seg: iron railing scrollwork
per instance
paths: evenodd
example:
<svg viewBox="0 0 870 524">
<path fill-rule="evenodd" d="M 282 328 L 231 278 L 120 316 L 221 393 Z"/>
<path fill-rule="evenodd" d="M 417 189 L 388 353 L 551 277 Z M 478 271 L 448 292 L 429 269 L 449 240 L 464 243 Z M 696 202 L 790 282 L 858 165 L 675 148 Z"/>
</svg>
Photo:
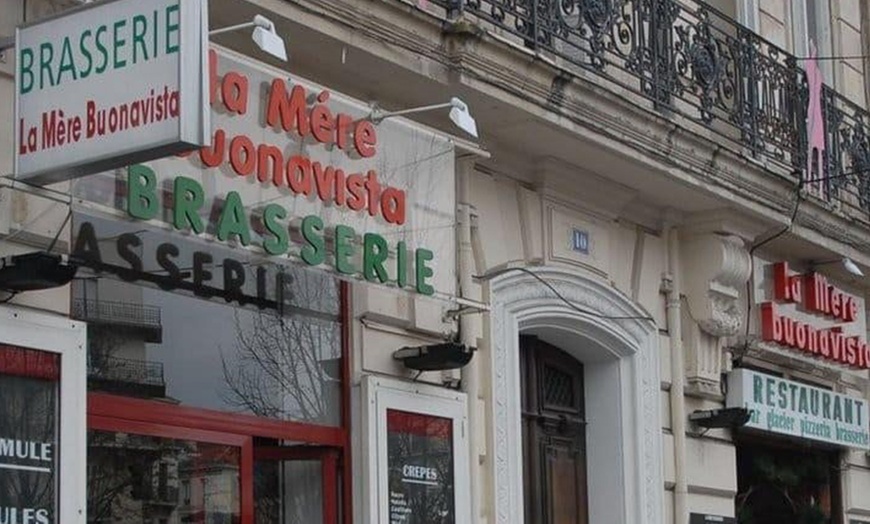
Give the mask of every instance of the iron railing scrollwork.
<svg viewBox="0 0 870 524">
<path fill-rule="evenodd" d="M 560 66 L 577 73 L 591 72 L 641 96 L 654 110 L 677 114 L 719 135 L 748 156 L 779 166 L 782 173 L 795 179 L 807 177 L 807 106 L 810 91 L 802 64 L 793 56 L 700 0 L 429 0 L 449 18 L 464 16 L 475 20 L 483 28 L 555 60 Z M 870 169 L 870 148 L 868 144 L 870 113 L 825 85 L 821 106 L 827 132 L 822 174 L 828 178 L 816 195 L 870 222 L 870 177 L 840 176 L 848 172 Z"/>
</svg>

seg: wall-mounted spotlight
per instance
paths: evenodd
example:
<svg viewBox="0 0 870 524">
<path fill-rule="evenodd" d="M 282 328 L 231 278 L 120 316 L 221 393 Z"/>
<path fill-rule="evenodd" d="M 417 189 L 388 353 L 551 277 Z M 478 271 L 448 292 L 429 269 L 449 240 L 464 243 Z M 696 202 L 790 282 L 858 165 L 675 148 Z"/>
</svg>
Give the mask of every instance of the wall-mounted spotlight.
<svg viewBox="0 0 870 524">
<path fill-rule="evenodd" d="M 382 111 L 378 106 L 373 106 L 368 119 L 377 124 L 386 118 L 446 108 L 450 108 L 449 116 L 452 122 L 458 127 L 470 135 L 478 138 L 478 133 L 475 119 L 471 115 L 467 104 L 458 98 L 454 96 L 449 102 L 424 106 L 402 110 L 389 112 Z"/>
<path fill-rule="evenodd" d="M 824 265 L 835 263 L 840 263 L 847 272 L 858 277 L 863 277 L 864 275 L 863 271 L 848 257 L 842 257 L 829 260 L 818 261 L 814 261 L 810 264 L 813 268 Z"/>
<path fill-rule="evenodd" d="M 70 282 L 76 274 L 78 267 L 64 255 L 52 254 L 45 252 L 35 252 L 24 254 L 7 256 L 0 259 L 0 290 L 15 294 L 26 291 L 42 290 L 62 286 Z"/>
<path fill-rule="evenodd" d="M 274 23 L 266 17 L 258 14 L 254 17 L 252 21 L 210 31 L 208 35 L 212 36 L 238 30 L 254 27 L 252 38 L 256 45 L 263 51 L 283 61 L 287 61 L 288 59 L 284 40 L 277 34 Z"/>
<path fill-rule="evenodd" d="M 698 410 L 690 413 L 689 420 L 700 427 L 707 428 L 735 428 L 744 426 L 751 419 L 751 411 L 745 408 L 728 408 L 709 410 Z"/>
<path fill-rule="evenodd" d="M 471 361 L 475 349 L 465 345 L 452 342 L 445 343 L 401 348 L 393 353 L 393 358 L 402 362 L 405 367 L 419 371 L 438 371 L 456 369 L 463 367 Z"/>
</svg>

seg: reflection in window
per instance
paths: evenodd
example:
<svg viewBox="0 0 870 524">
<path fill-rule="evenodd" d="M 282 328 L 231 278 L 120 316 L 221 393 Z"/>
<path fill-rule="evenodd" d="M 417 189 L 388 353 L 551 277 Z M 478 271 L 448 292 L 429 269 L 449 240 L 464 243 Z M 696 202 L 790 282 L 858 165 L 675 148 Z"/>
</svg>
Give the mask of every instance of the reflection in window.
<svg viewBox="0 0 870 524">
<path fill-rule="evenodd" d="M 286 272 L 293 277 L 283 314 L 268 309 L 244 308 L 218 300 L 207 300 L 124 282 L 96 274 L 87 275 L 74 286 L 74 303 L 86 304 L 89 328 L 89 389 L 116 394 L 167 401 L 195 407 L 237 412 L 278 419 L 333 425 L 340 425 L 340 390 L 341 335 L 339 283 L 331 277 L 299 267 L 287 267 Z"/>
<path fill-rule="evenodd" d="M 156 522 L 179 523 L 186 522 L 233 523 L 240 522 L 239 482 L 240 458 L 239 448 L 213 444 L 122 433 L 90 431 L 88 435 L 88 522 Z"/>
</svg>

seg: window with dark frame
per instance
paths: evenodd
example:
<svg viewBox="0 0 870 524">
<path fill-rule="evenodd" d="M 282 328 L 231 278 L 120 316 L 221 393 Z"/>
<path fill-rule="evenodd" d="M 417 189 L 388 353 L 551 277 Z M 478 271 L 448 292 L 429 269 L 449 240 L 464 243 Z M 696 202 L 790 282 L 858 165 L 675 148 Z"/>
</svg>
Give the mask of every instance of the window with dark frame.
<svg viewBox="0 0 870 524">
<path fill-rule="evenodd" d="M 564 351 L 533 336 L 520 336 L 523 451 L 525 472 L 524 477 L 525 521 L 531 523 L 554 524 L 588 524 L 584 376 L 583 365 Z"/>
</svg>

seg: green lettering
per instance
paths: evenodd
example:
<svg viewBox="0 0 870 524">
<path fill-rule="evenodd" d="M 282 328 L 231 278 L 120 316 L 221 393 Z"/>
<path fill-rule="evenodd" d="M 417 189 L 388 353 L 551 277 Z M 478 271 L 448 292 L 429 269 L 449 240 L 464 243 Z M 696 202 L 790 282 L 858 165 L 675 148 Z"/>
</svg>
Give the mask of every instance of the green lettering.
<svg viewBox="0 0 870 524">
<path fill-rule="evenodd" d="M 289 235 L 287 229 L 276 221 L 285 219 L 287 215 L 286 210 L 281 206 L 277 204 L 268 204 L 263 211 L 263 222 L 267 231 L 273 235 L 271 238 L 266 238 L 263 242 L 263 247 L 266 252 L 272 255 L 281 255 L 287 252 L 289 241 Z"/>
<path fill-rule="evenodd" d="M 355 272 L 353 265 L 350 259 L 353 256 L 354 250 L 352 243 L 355 236 L 355 230 L 349 226 L 339 225 L 335 227 L 335 267 L 338 272 L 349 275 Z"/>
<path fill-rule="evenodd" d="M 47 70 L 48 81 L 50 86 L 54 86 L 55 84 L 51 68 L 51 64 L 54 54 L 51 43 L 44 43 L 40 45 L 40 83 L 39 88 L 44 89 L 46 84 L 45 79 L 45 74 Z"/>
<path fill-rule="evenodd" d="M 27 94 L 32 90 L 34 81 L 34 75 L 32 69 L 34 61 L 34 54 L 32 48 L 22 48 L 19 57 L 19 72 L 20 94 Z"/>
<path fill-rule="evenodd" d="M 174 182 L 173 187 L 174 199 L 173 214 L 173 226 L 180 231 L 189 227 L 194 233 L 199 234 L 205 231 L 205 228 L 199 213 L 204 203 L 204 192 L 200 183 L 193 179 L 185 177 L 177 177 Z"/>
<path fill-rule="evenodd" d="M 60 84 L 62 79 L 63 74 L 65 71 L 69 71 L 73 80 L 77 80 L 78 77 L 73 56 L 71 43 L 69 37 L 65 37 L 63 43 L 60 66 L 59 67 L 57 78 L 57 83 Z"/>
<path fill-rule="evenodd" d="M 96 31 L 95 41 L 97 49 L 102 57 L 102 63 L 95 68 L 95 73 L 99 74 L 104 72 L 108 65 L 108 51 L 101 38 L 108 30 L 107 25 L 101 25 Z"/>
<path fill-rule="evenodd" d="M 760 404 L 764 402 L 763 397 L 763 383 L 762 378 L 758 375 L 753 375 L 753 399 L 754 403 Z"/>
<path fill-rule="evenodd" d="M 301 227 L 301 233 L 306 243 L 301 249 L 300 256 L 305 263 L 314 266 L 318 265 L 324 262 L 325 258 L 326 248 L 323 233 L 324 224 L 321 218 L 315 215 L 309 215 L 302 220 Z"/>
<path fill-rule="evenodd" d="M 137 53 L 137 49 L 141 46 L 142 53 L 144 56 L 143 60 L 145 61 L 149 60 L 145 39 L 147 28 L 147 18 L 142 15 L 135 15 L 132 20 L 133 30 L 132 44 L 133 52 L 132 60 L 134 64 L 138 62 Z"/>
<path fill-rule="evenodd" d="M 166 54 L 170 54 L 178 52 L 179 48 L 179 24 L 178 20 L 179 12 L 179 5 L 175 4 L 167 7 L 165 15 L 166 39 Z M 174 23 L 172 20 L 172 15 L 175 14 Z"/>
<path fill-rule="evenodd" d="M 119 29 L 123 28 L 126 24 L 126 19 L 116 21 L 113 25 L 113 67 L 116 69 L 120 69 L 127 65 L 127 61 L 124 59 L 119 59 L 120 51 L 124 46 L 127 41 L 123 38 L 119 38 Z"/>
<path fill-rule="evenodd" d="M 220 241 L 227 241 L 231 235 L 236 235 L 243 246 L 247 246 L 250 242 L 250 233 L 248 221 L 239 193 L 232 191 L 227 194 L 221 214 L 219 218 L 217 236 Z"/>
<path fill-rule="evenodd" d="M 79 74 L 80 78 L 87 78 L 91 73 L 93 66 L 93 58 L 88 46 L 85 43 L 85 38 L 93 35 L 91 30 L 85 30 L 81 35 L 79 43 L 80 52 L 86 59 L 87 63 L 87 67 L 81 70 Z"/>
<path fill-rule="evenodd" d="M 133 165 L 128 168 L 128 178 L 127 182 L 128 188 L 127 211 L 130 216 L 141 220 L 149 220 L 154 219 L 157 215 L 159 210 L 156 192 L 156 176 L 153 170 L 146 166 L 142 165 Z"/>
<path fill-rule="evenodd" d="M 407 249 L 405 241 L 399 241 L 397 244 L 397 276 L 396 281 L 399 288 L 404 288 L 407 284 Z"/>
<path fill-rule="evenodd" d="M 363 273 L 365 280 L 372 281 L 378 280 L 381 284 L 388 281 L 388 275 L 383 263 L 388 259 L 389 251 L 386 240 L 381 236 L 374 233 L 366 233 L 364 236 L 363 251 Z"/>
<path fill-rule="evenodd" d="M 428 278 L 432 277 L 434 273 L 432 269 L 425 264 L 434 258 L 433 252 L 426 249 L 420 248 L 416 250 L 415 260 L 416 278 L 416 288 L 417 292 L 426 295 L 434 295 L 434 289 L 427 281 Z"/>
</svg>

